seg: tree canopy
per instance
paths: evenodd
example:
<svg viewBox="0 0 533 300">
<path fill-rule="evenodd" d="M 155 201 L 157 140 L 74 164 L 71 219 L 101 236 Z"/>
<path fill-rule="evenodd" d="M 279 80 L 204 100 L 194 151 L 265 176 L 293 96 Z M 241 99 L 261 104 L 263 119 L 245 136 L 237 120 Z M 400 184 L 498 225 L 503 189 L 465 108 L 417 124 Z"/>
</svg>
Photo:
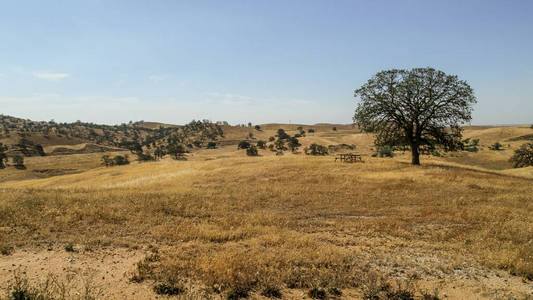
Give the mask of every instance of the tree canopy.
<svg viewBox="0 0 533 300">
<path fill-rule="evenodd" d="M 356 108 L 353 120 L 363 131 L 376 133 L 376 145 L 381 146 L 407 145 L 411 147 L 412 157 L 412 164 L 419 165 L 420 146 L 429 145 L 441 145 L 447 150 L 454 149 L 461 136 L 461 125 L 471 120 L 472 106 L 476 101 L 473 90 L 466 81 L 432 68 L 415 68 L 410 70 L 395 69 L 379 72 L 370 79 L 353 94 L 360 99 Z"/>
</svg>

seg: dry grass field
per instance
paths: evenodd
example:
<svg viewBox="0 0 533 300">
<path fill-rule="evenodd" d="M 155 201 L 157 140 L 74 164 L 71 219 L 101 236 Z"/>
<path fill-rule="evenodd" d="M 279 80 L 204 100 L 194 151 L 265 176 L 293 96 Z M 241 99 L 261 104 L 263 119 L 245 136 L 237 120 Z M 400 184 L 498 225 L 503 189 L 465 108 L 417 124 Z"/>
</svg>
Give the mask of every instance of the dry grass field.
<svg viewBox="0 0 533 300">
<path fill-rule="evenodd" d="M 301 153 L 276 156 L 267 150 L 260 150 L 260 157 L 249 157 L 234 144 L 250 132 L 258 139 L 266 140 L 280 127 L 295 131 L 297 126 L 270 124 L 258 131 L 251 128 L 225 128 L 225 146 L 212 150 L 205 149 L 190 154 L 187 161 L 166 160 L 107 168 L 99 166 L 99 153 L 27 158 L 27 170 L 0 170 L 0 299 L 18 287 L 66 299 L 146 299 L 166 297 L 185 299 L 235 299 L 246 296 L 256 299 L 280 296 L 285 299 L 319 298 L 372 299 L 411 299 L 405 296 L 411 294 L 417 299 L 532 299 L 533 288 L 533 167 L 513 171 L 506 161 L 523 142 L 510 139 L 533 133 L 533 129 L 525 127 L 498 127 L 466 128 L 465 137 L 480 138 L 480 151 L 476 153 L 453 153 L 438 157 L 424 156 L 420 167 L 408 165 L 409 155 L 400 153 L 394 158 L 372 158 L 372 137 L 358 132 L 350 126 L 337 126 L 337 131 L 331 131 L 331 125 L 303 126 L 317 130 L 301 140 L 304 146 L 314 143 L 329 144 L 355 144 L 364 157 L 364 163 L 347 164 L 334 161 L 332 156 L 314 157 Z M 492 151 L 487 148 L 497 140 L 504 144 L 504 151 Z"/>
</svg>

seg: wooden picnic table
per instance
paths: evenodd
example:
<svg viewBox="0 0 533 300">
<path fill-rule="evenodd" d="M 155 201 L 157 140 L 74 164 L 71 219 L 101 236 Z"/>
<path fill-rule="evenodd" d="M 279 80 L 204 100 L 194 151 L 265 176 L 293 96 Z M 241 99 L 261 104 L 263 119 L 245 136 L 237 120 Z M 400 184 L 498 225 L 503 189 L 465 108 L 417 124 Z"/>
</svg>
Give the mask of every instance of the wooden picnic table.
<svg viewBox="0 0 533 300">
<path fill-rule="evenodd" d="M 345 162 L 352 163 L 359 161 L 362 162 L 362 157 L 360 154 L 348 153 L 343 153 L 341 154 L 337 154 L 335 158 L 335 161 L 340 160 L 341 162 Z"/>
</svg>

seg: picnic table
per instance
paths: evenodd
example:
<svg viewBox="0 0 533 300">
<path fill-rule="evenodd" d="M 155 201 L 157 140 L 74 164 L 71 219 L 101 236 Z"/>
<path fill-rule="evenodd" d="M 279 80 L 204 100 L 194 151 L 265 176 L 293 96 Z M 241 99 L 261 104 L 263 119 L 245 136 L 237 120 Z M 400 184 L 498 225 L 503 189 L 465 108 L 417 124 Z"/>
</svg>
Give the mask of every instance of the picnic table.
<svg viewBox="0 0 533 300">
<path fill-rule="evenodd" d="M 362 162 L 362 157 L 360 154 L 348 153 L 344 153 L 340 154 L 337 154 L 335 158 L 335 161 L 339 160 L 342 162 L 353 163 L 358 161 Z"/>
</svg>

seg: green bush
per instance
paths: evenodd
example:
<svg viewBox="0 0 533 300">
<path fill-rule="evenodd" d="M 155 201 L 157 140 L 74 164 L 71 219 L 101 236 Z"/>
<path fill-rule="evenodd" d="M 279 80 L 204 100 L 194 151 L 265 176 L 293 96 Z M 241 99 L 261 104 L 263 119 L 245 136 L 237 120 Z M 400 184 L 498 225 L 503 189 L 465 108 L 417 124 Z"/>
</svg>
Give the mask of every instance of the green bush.
<svg viewBox="0 0 533 300">
<path fill-rule="evenodd" d="M 239 141 L 238 148 L 239 149 L 246 149 L 250 148 L 251 144 L 247 141 L 241 141 L 240 143 Z"/>
<path fill-rule="evenodd" d="M 515 151 L 514 155 L 510 158 L 510 162 L 512 163 L 514 168 L 520 168 L 524 167 L 533 166 L 533 143 L 526 143 L 516 150 Z"/>
<path fill-rule="evenodd" d="M 212 142 L 208 142 L 207 147 L 207 149 L 216 149 L 217 145 L 216 143 L 211 141 Z"/>
<path fill-rule="evenodd" d="M 489 149 L 495 151 L 499 151 L 503 149 L 503 145 L 501 143 L 497 142 L 495 143 L 490 146 L 489 145 Z"/>
<path fill-rule="evenodd" d="M 14 165 L 14 167 L 17 169 L 21 170 L 26 169 L 26 166 L 24 164 L 24 157 L 20 155 L 16 155 L 12 158 Z"/>
<path fill-rule="evenodd" d="M 154 292 L 159 295 L 178 295 L 184 292 L 184 290 L 181 286 L 171 283 L 159 283 L 153 287 Z"/>
<path fill-rule="evenodd" d="M 257 141 L 257 145 L 256 143 L 257 148 L 264 149 L 266 148 L 266 142 L 262 140 Z"/>
<path fill-rule="evenodd" d="M 128 155 L 120 156 L 122 155 L 118 155 L 113 158 L 113 160 L 115 165 L 126 165 L 130 163 Z"/>
<path fill-rule="evenodd" d="M 252 145 L 250 147 L 246 149 L 246 154 L 249 156 L 258 156 L 258 151 L 256 147 Z"/>
<path fill-rule="evenodd" d="M 311 128 L 306 131 L 309 133 L 314 133 L 315 131 L 315 129 Z"/>
<path fill-rule="evenodd" d="M 318 155 L 326 155 L 328 154 L 328 150 L 325 146 L 318 144 L 314 143 L 310 145 L 310 147 L 305 149 L 305 153 L 308 155 L 313 155 L 317 156 Z"/>
</svg>

